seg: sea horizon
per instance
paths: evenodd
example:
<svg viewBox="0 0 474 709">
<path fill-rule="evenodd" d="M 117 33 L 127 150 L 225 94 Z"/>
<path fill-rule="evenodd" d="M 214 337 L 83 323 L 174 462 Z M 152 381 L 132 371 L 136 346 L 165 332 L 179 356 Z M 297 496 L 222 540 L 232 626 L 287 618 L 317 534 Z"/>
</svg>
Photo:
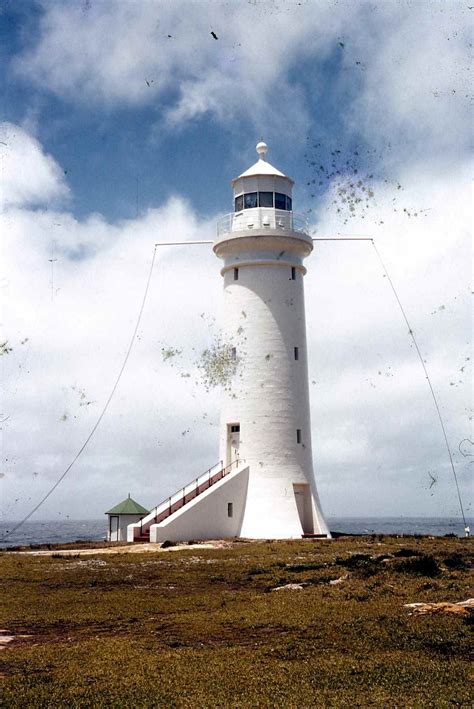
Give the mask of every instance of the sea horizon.
<svg viewBox="0 0 474 709">
<path fill-rule="evenodd" d="M 406 536 L 421 535 L 436 536 L 455 535 L 461 537 L 465 535 L 463 520 L 459 517 L 397 516 L 328 516 L 326 519 L 331 532 L 339 534 L 393 534 Z M 46 519 L 25 522 L 18 530 L 9 535 L 8 531 L 19 522 L 14 520 L 0 522 L 0 538 L 7 535 L 0 543 L 0 549 L 6 549 L 13 546 L 68 543 L 76 541 L 100 541 L 105 539 L 107 528 L 107 519 L 78 519 L 56 520 Z M 474 518 L 466 518 L 467 524 L 473 529 Z"/>
</svg>

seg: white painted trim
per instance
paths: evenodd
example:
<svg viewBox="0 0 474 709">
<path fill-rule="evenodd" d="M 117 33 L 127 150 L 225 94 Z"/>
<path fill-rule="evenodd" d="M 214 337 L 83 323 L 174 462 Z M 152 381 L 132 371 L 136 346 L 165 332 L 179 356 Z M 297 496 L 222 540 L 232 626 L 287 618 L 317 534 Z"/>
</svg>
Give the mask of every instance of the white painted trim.
<svg viewBox="0 0 474 709">
<path fill-rule="evenodd" d="M 263 260 L 259 261 L 255 261 L 236 261 L 229 265 L 222 268 L 220 272 L 222 276 L 228 271 L 234 268 L 252 267 L 263 266 L 269 266 L 290 268 L 294 268 L 306 276 L 307 270 L 305 267 L 294 262 L 274 260 Z"/>
</svg>

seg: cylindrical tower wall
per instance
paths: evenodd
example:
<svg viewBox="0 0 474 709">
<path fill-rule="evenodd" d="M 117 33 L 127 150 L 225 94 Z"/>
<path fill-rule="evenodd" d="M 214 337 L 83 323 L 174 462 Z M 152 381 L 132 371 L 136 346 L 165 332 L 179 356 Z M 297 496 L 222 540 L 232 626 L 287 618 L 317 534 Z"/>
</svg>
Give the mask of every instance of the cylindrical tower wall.
<svg viewBox="0 0 474 709">
<path fill-rule="evenodd" d="M 296 241 L 288 237 L 285 249 L 280 249 L 281 243 L 252 251 L 240 240 L 241 249 L 236 253 L 237 243 L 230 244 L 230 252 L 225 254 L 224 277 L 224 328 L 226 341 L 234 350 L 237 362 L 237 369 L 229 390 L 224 393 L 221 417 L 221 459 L 229 460 L 229 429 L 232 424 L 240 426 L 239 456 L 250 469 L 247 499 L 241 536 L 255 538 L 301 537 L 302 531 L 323 533 L 317 512 L 313 509 L 313 521 L 304 526 L 296 507 L 295 486 L 308 486 L 308 492 L 316 497 L 312 464 L 311 431 L 309 401 L 302 256 Z M 302 243 L 303 251 L 308 252 L 307 244 Z M 220 256 L 228 250 L 222 245 Z"/>
</svg>

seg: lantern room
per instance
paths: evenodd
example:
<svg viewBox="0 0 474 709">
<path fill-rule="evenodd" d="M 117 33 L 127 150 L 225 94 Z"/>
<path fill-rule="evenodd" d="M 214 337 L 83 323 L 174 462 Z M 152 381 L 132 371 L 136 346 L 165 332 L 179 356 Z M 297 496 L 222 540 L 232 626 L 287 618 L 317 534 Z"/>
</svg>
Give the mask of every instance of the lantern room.
<svg viewBox="0 0 474 709">
<path fill-rule="evenodd" d="M 252 209 L 272 209 L 284 211 L 292 211 L 292 192 L 293 180 L 266 161 L 267 145 L 263 142 L 259 142 L 256 147 L 259 157 L 258 161 L 247 170 L 232 181 L 234 196 L 234 210 L 236 214 Z"/>
</svg>

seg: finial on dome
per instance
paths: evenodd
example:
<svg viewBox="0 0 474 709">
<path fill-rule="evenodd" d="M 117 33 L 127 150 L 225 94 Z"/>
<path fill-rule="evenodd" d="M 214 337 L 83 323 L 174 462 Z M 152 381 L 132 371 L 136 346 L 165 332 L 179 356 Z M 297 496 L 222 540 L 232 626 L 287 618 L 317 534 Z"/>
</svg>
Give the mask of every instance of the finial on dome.
<svg viewBox="0 0 474 709">
<path fill-rule="evenodd" d="M 266 155 L 268 148 L 267 144 L 261 140 L 256 146 L 256 150 L 259 156 L 259 159 L 264 160 L 266 160 Z"/>
</svg>

